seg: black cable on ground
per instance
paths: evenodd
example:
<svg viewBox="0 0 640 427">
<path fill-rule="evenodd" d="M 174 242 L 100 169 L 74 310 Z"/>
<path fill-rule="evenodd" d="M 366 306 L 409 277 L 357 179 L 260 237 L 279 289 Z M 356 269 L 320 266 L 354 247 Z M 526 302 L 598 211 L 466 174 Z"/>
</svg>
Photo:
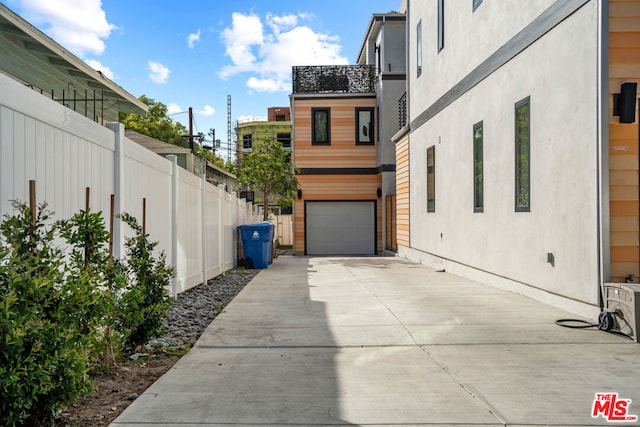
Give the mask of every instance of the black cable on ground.
<svg viewBox="0 0 640 427">
<path fill-rule="evenodd" d="M 578 319 L 572 319 L 566 318 L 568 319 L 559 319 L 554 322 L 559 326 L 575 329 L 582 329 L 595 327 L 599 327 L 599 324 L 595 324 L 584 320 Z M 568 324 L 568 322 L 577 323 L 577 325 Z"/>
<path fill-rule="evenodd" d="M 575 329 L 597 328 L 603 331 L 633 339 L 632 334 L 626 334 L 620 331 L 612 330 L 614 320 L 614 316 L 618 317 L 615 312 L 601 312 L 599 316 L 599 323 L 592 323 L 588 321 L 580 319 L 572 319 L 568 318 L 564 319 L 559 319 L 555 321 L 556 325 L 568 328 Z"/>
</svg>

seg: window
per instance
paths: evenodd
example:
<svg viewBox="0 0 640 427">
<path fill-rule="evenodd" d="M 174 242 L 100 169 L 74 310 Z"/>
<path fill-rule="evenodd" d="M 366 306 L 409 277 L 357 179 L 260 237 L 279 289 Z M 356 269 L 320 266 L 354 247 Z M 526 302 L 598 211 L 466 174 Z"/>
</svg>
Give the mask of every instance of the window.
<svg viewBox="0 0 640 427">
<path fill-rule="evenodd" d="M 283 148 L 291 148 L 291 133 L 289 132 L 287 133 L 277 133 L 277 141 L 280 142 Z"/>
<path fill-rule="evenodd" d="M 438 27 L 437 25 L 438 33 L 438 38 L 437 36 L 438 44 L 438 53 L 444 48 L 444 0 L 438 0 Z"/>
<path fill-rule="evenodd" d="M 416 32 L 416 53 L 417 73 L 417 77 L 420 77 L 422 70 L 422 23 L 420 20 L 417 25 Z"/>
<path fill-rule="evenodd" d="M 330 145 L 330 110 L 327 108 L 312 108 L 312 145 Z"/>
<path fill-rule="evenodd" d="M 275 117 L 275 121 L 286 121 L 286 116 L 284 115 L 276 115 Z"/>
<path fill-rule="evenodd" d="M 356 145 L 367 145 L 374 144 L 374 134 L 373 136 L 374 129 L 373 124 L 374 112 L 374 108 L 356 108 Z"/>
<path fill-rule="evenodd" d="M 435 212 L 435 146 L 432 146 L 427 149 L 427 212 Z"/>
<path fill-rule="evenodd" d="M 479 7 L 482 2 L 482 0 L 472 0 L 472 10 L 474 11 Z"/>
<path fill-rule="evenodd" d="M 515 104 L 515 208 L 516 212 L 530 212 L 530 100 L 528 96 L 527 98 Z"/>
<path fill-rule="evenodd" d="M 250 134 L 246 135 L 243 135 L 243 149 L 252 149 L 252 135 Z"/>
<path fill-rule="evenodd" d="M 473 166 L 474 174 L 474 212 L 483 212 L 483 122 L 481 121 L 473 126 L 473 148 L 474 168 Z"/>
</svg>

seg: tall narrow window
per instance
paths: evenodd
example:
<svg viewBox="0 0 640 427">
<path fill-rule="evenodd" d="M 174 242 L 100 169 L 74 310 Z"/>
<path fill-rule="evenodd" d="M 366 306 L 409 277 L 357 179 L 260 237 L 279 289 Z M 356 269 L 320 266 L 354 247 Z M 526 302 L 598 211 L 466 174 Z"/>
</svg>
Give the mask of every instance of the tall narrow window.
<svg viewBox="0 0 640 427">
<path fill-rule="evenodd" d="M 374 134 L 373 136 L 374 128 L 373 124 L 374 116 L 374 108 L 356 108 L 356 145 L 369 145 L 374 144 Z"/>
<path fill-rule="evenodd" d="M 438 0 L 438 5 L 437 9 L 438 15 L 438 27 L 437 25 L 438 33 L 438 38 L 437 36 L 438 44 L 438 53 L 444 48 L 444 30 L 445 32 L 444 25 L 444 0 Z"/>
<path fill-rule="evenodd" d="M 518 212 L 530 212 L 530 98 L 528 97 L 523 100 L 515 104 L 515 210 Z"/>
<path fill-rule="evenodd" d="M 427 212 L 435 212 L 435 146 L 432 146 L 427 149 Z"/>
<path fill-rule="evenodd" d="M 312 145 L 330 145 L 330 110 L 327 108 L 312 108 Z"/>
<path fill-rule="evenodd" d="M 473 168 L 474 172 L 474 212 L 483 212 L 484 203 L 483 202 L 483 122 L 481 121 L 473 126 L 473 152 L 474 164 Z"/>
<path fill-rule="evenodd" d="M 416 55 L 417 73 L 417 77 L 420 77 L 422 70 L 422 23 L 420 20 L 417 25 L 416 32 Z"/>
</svg>

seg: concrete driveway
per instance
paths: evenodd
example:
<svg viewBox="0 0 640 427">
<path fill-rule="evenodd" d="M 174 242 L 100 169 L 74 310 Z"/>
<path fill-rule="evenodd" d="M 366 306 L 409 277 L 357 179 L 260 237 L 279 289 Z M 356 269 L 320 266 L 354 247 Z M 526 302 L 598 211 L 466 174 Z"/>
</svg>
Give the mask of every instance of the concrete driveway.
<svg viewBox="0 0 640 427">
<path fill-rule="evenodd" d="M 606 418 L 605 403 L 599 404 L 598 417 L 592 417 L 596 393 L 617 393 L 617 399 L 627 399 L 626 416 L 640 415 L 640 345 L 630 340 L 594 329 L 565 329 L 554 324 L 556 319 L 576 316 L 533 300 L 396 258 L 321 258 L 285 256 L 276 258 L 269 268 L 260 272 L 203 334 L 196 346 L 113 422 L 111 426 L 290 426 L 294 425 L 431 426 L 512 426 L 539 425 L 566 426 L 612 425 Z M 615 425 L 640 425 L 636 422 L 619 422 Z"/>
</svg>

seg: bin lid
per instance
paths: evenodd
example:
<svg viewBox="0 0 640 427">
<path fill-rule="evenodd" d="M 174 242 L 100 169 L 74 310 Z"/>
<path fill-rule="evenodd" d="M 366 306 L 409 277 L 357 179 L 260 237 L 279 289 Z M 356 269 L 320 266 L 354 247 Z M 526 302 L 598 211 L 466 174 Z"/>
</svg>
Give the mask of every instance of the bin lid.
<svg viewBox="0 0 640 427">
<path fill-rule="evenodd" d="M 273 226 L 274 225 L 269 222 L 261 222 L 263 223 L 247 224 L 246 224 L 239 227 L 244 227 L 248 229 L 258 229 L 262 230 L 272 228 Z"/>
</svg>

